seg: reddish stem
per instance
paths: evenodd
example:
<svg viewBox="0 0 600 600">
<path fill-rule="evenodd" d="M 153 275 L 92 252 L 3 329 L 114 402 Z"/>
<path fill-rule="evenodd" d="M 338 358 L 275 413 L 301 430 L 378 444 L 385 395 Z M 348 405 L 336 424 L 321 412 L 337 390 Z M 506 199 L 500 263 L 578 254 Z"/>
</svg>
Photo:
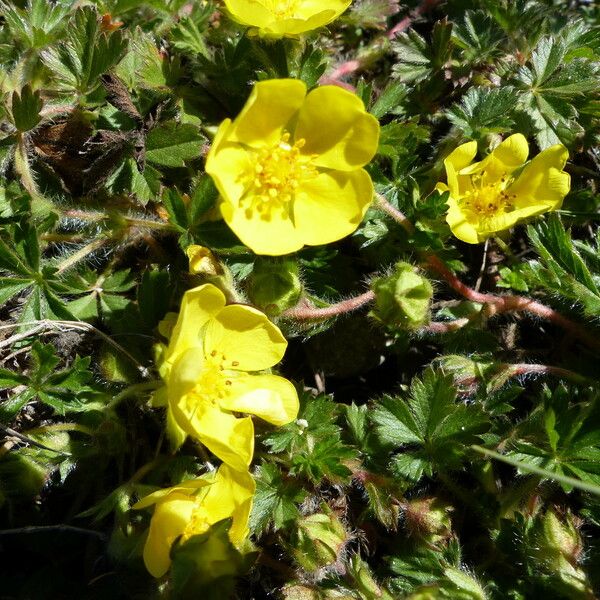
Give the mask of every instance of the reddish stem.
<svg viewBox="0 0 600 600">
<path fill-rule="evenodd" d="M 447 284 L 459 294 L 470 301 L 487 305 L 489 316 L 506 312 L 529 312 L 554 323 L 584 342 L 591 348 L 600 350 L 600 338 L 588 332 L 586 328 L 572 321 L 550 307 L 526 297 L 514 295 L 498 295 L 481 293 L 463 283 L 435 254 L 429 252 L 424 254 L 425 266 L 438 273 Z M 389 215 L 405 229 L 410 234 L 414 233 L 415 228 L 412 222 L 400 211 L 391 205 L 383 195 L 377 194 L 377 202 L 379 207 Z"/>
<path fill-rule="evenodd" d="M 353 74 L 362 69 L 369 64 L 369 56 L 371 53 L 367 51 L 364 58 L 352 59 L 342 63 L 329 74 L 323 76 L 320 80 L 321 86 L 326 84 L 339 86 L 350 91 L 355 92 L 356 88 L 350 84 L 341 81 L 342 78 Z M 383 36 L 391 41 L 402 32 L 409 28 L 414 20 L 435 6 L 441 0 L 423 0 L 419 6 L 409 15 L 405 17 L 388 31 Z M 383 38 L 379 37 L 368 47 L 375 51 Z"/>
<path fill-rule="evenodd" d="M 419 329 L 418 333 L 442 334 L 458 330 L 467 325 L 471 321 L 467 317 L 455 320 L 443 322 L 431 322 L 427 325 Z"/>
<path fill-rule="evenodd" d="M 329 318 L 351 312 L 373 301 L 375 297 L 374 291 L 369 291 L 360 295 L 323 308 L 317 308 L 306 305 L 300 305 L 286 311 L 282 315 L 282 317 L 297 320 L 317 320 Z"/>
</svg>

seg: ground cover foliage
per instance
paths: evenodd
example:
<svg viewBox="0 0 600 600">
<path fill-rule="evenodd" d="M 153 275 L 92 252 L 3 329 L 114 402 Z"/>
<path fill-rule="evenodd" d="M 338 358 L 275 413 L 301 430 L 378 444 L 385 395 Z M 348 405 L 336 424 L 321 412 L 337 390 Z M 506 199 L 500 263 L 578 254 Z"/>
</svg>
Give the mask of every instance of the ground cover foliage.
<svg viewBox="0 0 600 600">
<path fill-rule="evenodd" d="M 220 3 L 182 0 L 6 1 L 0 2 L 0 271 L 0 432 L 0 568 L 3 598 L 186 598 L 387 599 L 593 598 L 600 587 L 600 334 L 600 243 L 598 221 L 600 166 L 600 9 L 591 2 L 540 0 L 357 1 L 333 24 L 297 38 L 263 39 L 227 17 Z M 207 281 L 219 286 L 230 300 L 256 305 L 280 327 L 290 344 L 277 372 L 295 383 L 301 402 L 297 420 L 278 428 L 257 419 L 252 473 L 257 485 L 249 524 L 253 549 L 241 551 L 229 542 L 227 520 L 173 547 L 171 572 L 160 580 L 149 576 L 141 557 L 152 512 L 130 509 L 144 495 L 198 476 L 219 462 L 191 438 L 174 452 L 165 433 L 165 411 L 149 404 L 158 379 L 152 345 L 162 340 L 158 322 L 179 307 L 184 291 Z M 218 123 L 239 113 L 256 81 L 298 77 L 309 87 L 336 82 L 352 88 L 382 125 L 377 155 L 367 167 L 378 195 L 355 233 L 337 243 L 305 248 L 281 259 L 254 255 L 215 214 L 218 193 L 203 164 Z M 475 141 L 482 156 L 515 132 L 526 136 L 533 154 L 559 143 L 568 148 L 571 189 L 561 208 L 476 245 L 457 241 L 445 220 L 447 194 L 434 188 L 445 176 L 443 160 L 461 143 Z"/>
</svg>

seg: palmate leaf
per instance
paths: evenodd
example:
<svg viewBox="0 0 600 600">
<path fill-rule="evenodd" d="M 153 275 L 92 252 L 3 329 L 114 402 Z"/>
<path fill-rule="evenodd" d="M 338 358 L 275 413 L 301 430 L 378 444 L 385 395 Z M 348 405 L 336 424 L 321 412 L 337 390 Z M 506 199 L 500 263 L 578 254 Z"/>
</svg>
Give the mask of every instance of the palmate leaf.
<svg viewBox="0 0 600 600">
<path fill-rule="evenodd" d="M 307 393 L 301 396 L 301 407 L 298 420 L 276 430 L 264 437 L 263 443 L 272 451 L 285 454 L 289 463 L 290 473 L 296 476 L 305 477 L 314 482 L 321 482 L 325 477 L 335 482 L 346 480 L 352 472 L 343 463 L 356 456 L 356 451 L 343 443 L 341 437 L 341 429 L 336 423 L 337 405 L 326 396 L 313 397 Z"/>
<path fill-rule="evenodd" d="M 250 528 L 257 536 L 270 527 L 276 531 L 288 525 L 300 516 L 298 507 L 308 493 L 303 489 L 300 481 L 290 477 L 285 477 L 274 464 L 265 461 L 258 470 L 256 478 L 257 487 L 249 523 Z"/>
<path fill-rule="evenodd" d="M 102 32 L 99 15 L 93 7 L 85 6 L 76 11 L 67 29 L 66 40 L 42 53 L 42 58 L 47 67 L 52 71 L 59 89 L 84 95 L 94 90 L 99 84 L 99 77 L 120 61 L 127 49 L 127 41 L 121 30 L 110 33 Z"/>
<path fill-rule="evenodd" d="M 460 105 L 453 106 L 446 113 L 448 118 L 457 129 L 467 138 L 478 139 L 488 134 L 502 132 L 508 130 L 513 123 L 510 114 L 518 100 L 518 95 L 512 87 L 507 86 L 500 88 L 471 88 L 463 97 Z"/>
<path fill-rule="evenodd" d="M 92 402 L 99 400 L 102 394 L 93 384 L 93 375 L 89 368 L 91 357 L 82 358 L 77 356 L 67 368 L 57 370 L 60 360 L 51 344 L 44 345 L 37 341 L 32 343 L 30 365 L 26 375 L 6 370 L 0 370 L 0 386 L 5 390 L 20 389 L 24 386 L 25 390 L 9 396 L 9 400 L 0 406 L 0 421 L 9 423 L 27 403 L 35 399 L 50 407 L 58 414 L 63 415 L 70 412 L 79 412 L 89 410 L 92 406 Z"/>
<path fill-rule="evenodd" d="M 28 0 L 27 4 L 25 9 L 20 9 L 12 3 L 0 2 L 0 11 L 16 41 L 28 48 L 35 49 L 40 49 L 57 39 L 64 28 L 71 2 L 67 1 L 53 3 L 46 0 Z"/>
<path fill-rule="evenodd" d="M 452 24 L 445 21 L 438 21 L 434 26 L 430 43 L 413 29 L 399 36 L 392 46 L 399 60 L 393 67 L 393 73 L 401 82 L 418 82 L 430 77 L 436 72 L 440 71 L 450 58 L 452 51 L 451 35 L 452 29 Z"/>
<path fill-rule="evenodd" d="M 432 369 L 427 369 L 422 380 L 417 378 L 413 379 L 408 398 L 386 396 L 379 400 L 372 413 L 372 419 L 381 442 L 387 445 L 394 453 L 391 469 L 398 475 L 411 481 L 417 481 L 424 475 L 431 475 L 440 468 L 456 468 L 461 464 L 465 453 L 465 445 L 472 443 L 490 426 L 487 417 L 480 407 L 473 405 L 456 404 L 456 393 L 451 376 L 446 376 Z"/>
<path fill-rule="evenodd" d="M 38 236 L 41 231 L 23 219 L 16 224 L 0 230 L 0 299 L 5 303 L 20 295 L 20 302 L 17 320 L 21 322 L 27 322 L 50 318 L 73 319 L 72 315 L 60 297 L 69 291 L 56 276 L 56 270 L 45 265 L 41 259 Z M 42 230 L 52 224 L 49 222 L 41 225 Z"/>
<path fill-rule="evenodd" d="M 505 38 L 501 28 L 485 11 L 481 10 L 472 11 L 466 10 L 462 22 L 455 24 L 452 33 L 452 39 L 455 45 L 460 48 L 465 59 L 471 63 L 479 64 L 498 57 L 502 51 L 499 47 Z"/>
<path fill-rule="evenodd" d="M 543 37 L 532 53 L 530 62 L 518 70 L 514 84 L 522 91 L 521 104 L 532 120 L 537 130 L 537 141 L 542 149 L 561 142 L 571 146 L 576 136 L 584 133 L 576 121 L 578 114 L 577 107 L 597 93 L 600 65 L 585 58 L 572 58 L 567 61 L 568 46 L 563 39 L 554 37 Z"/>
<path fill-rule="evenodd" d="M 582 486 L 576 482 L 579 481 L 597 494 L 600 490 L 600 434 L 599 397 L 594 391 L 591 398 L 577 403 L 571 403 L 580 396 L 571 389 L 561 385 L 552 393 L 545 391 L 546 405 L 536 408 L 528 418 L 520 424 L 505 456 L 522 464 L 524 471 L 533 467 L 543 469 L 546 473 L 538 472 L 542 476 L 555 478 L 566 491 Z M 574 478 L 575 482 L 565 478 Z"/>
<path fill-rule="evenodd" d="M 565 230 L 558 216 L 553 214 L 546 221 L 533 225 L 528 226 L 527 231 L 532 244 L 540 256 L 541 262 L 531 261 L 521 272 L 529 286 L 541 287 L 564 298 L 568 299 L 581 305 L 587 316 L 596 317 L 600 315 L 600 290 L 597 277 L 595 278 L 588 266 L 574 246 L 570 233 Z"/>
</svg>

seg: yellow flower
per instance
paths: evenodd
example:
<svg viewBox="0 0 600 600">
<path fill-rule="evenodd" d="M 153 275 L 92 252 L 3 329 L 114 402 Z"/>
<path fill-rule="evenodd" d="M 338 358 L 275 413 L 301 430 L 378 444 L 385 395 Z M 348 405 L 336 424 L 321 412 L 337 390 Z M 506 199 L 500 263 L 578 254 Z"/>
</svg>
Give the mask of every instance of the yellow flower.
<svg viewBox="0 0 600 600">
<path fill-rule="evenodd" d="M 241 24 L 257 28 L 259 35 L 264 37 L 279 38 L 284 36 L 293 37 L 305 32 L 319 28 L 331 22 L 341 15 L 350 4 L 352 0 L 224 0 L 226 7 L 232 18 Z"/>
<path fill-rule="evenodd" d="M 562 170 L 568 158 L 568 150 L 560 144 L 546 149 L 525 165 L 530 151 L 524 135 L 516 134 L 508 137 L 482 161 L 473 163 L 477 150 L 476 141 L 463 144 L 454 150 L 444 161 L 448 184 L 438 183 L 438 191 L 449 191 L 447 221 L 454 235 L 464 242 L 476 244 L 501 231 L 507 230 L 523 219 L 558 209 L 570 189 L 570 176 Z"/>
<path fill-rule="evenodd" d="M 296 418 L 298 410 L 298 395 L 292 383 L 282 377 L 270 374 L 250 374 L 272 367 L 282 359 L 288 344 L 280 330 L 260 311 L 245 305 L 226 305 L 225 295 L 213 284 L 205 284 L 185 292 L 178 318 L 171 331 L 169 345 L 160 347 L 158 360 L 160 373 L 167 386 L 161 393 L 167 405 L 168 431 L 178 446 L 188 434 L 196 438 L 221 460 L 238 470 L 246 470 L 252 459 L 254 439 L 254 428 L 251 417 L 238 418 L 233 414 L 238 412 L 254 414 L 275 425 L 287 424 Z"/>
<path fill-rule="evenodd" d="M 212 473 L 197 479 L 183 482 L 177 486 L 157 491 L 147 496 L 133 506 L 134 509 L 142 509 L 155 504 L 155 507 L 143 553 L 144 562 L 149 572 L 155 577 L 162 577 L 168 570 L 171 564 L 170 555 L 171 544 L 181 535 L 183 542 L 192 536 L 204 533 L 214 524 L 226 518 L 232 518 L 232 524 L 228 534 L 232 544 L 239 546 L 248 536 L 248 520 L 255 491 L 255 482 L 249 472 L 234 470 L 223 463 L 216 473 Z"/>
<path fill-rule="evenodd" d="M 234 121 L 227 119 L 220 125 L 207 158 L 206 171 L 213 179 L 221 195 L 220 211 L 225 221 L 243 242 L 258 254 L 281 255 L 296 251 L 305 245 L 321 245 L 341 239 L 356 230 L 372 200 L 373 188 L 370 176 L 362 167 L 371 160 L 378 148 L 379 122 L 366 112 L 362 101 L 355 95 L 336 86 L 322 86 L 306 94 L 306 86 L 301 80 L 277 79 L 257 83 L 242 111 Z"/>
</svg>

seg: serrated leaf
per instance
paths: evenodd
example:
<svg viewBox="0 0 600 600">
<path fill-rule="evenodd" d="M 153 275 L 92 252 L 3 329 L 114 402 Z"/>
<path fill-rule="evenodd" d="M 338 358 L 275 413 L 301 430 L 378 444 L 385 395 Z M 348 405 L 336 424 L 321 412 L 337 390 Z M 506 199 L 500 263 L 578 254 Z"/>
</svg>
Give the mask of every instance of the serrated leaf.
<svg viewBox="0 0 600 600">
<path fill-rule="evenodd" d="M 25 132 L 34 128 L 40 121 L 40 113 L 43 103 L 38 90 L 33 92 L 30 85 L 26 85 L 22 88 L 20 93 L 14 92 L 12 96 L 12 103 L 11 107 L 14 125 L 18 131 Z"/>
<path fill-rule="evenodd" d="M 88 94 L 100 84 L 99 77 L 119 62 L 127 50 L 127 41 L 122 31 L 116 31 L 109 33 L 101 30 L 100 23 L 100 18 L 95 8 L 90 6 L 83 6 L 76 11 L 67 30 L 66 40 L 56 46 L 42 52 L 42 60 L 55 76 L 60 89 L 66 91 L 74 91 L 80 94 Z"/>
<path fill-rule="evenodd" d="M 447 117 L 453 124 L 466 138 L 479 139 L 488 134 L 509 130 L 513 122 L 509 115 L 518 101 L 518 96 L 515 90 L 509 86 L 499 88 L 471 88 L 463 97 L 460 105 L 456 105 L 447 110 Z"/>
<path fill-rule="evenodd" d="M 249 528 L 258 536 L 270 527 L 275 531 L 287 526 L 298 518 L 300 514 L 298 508 L 307 493 L 302 490 L 300 483 L 292 478 L 285 478 L 275 465 L 265 462 L 259 468 L 256 478 L 256 491 L 249 523 Z"/>
<path fill-rule="evenodd" d="M 381 442 L 402 450 L 393 457 L 393 468 L 396 473 L 410 480 L 418 481 L 425 473 L 432 474 L 435 468 L 453 468 L 461 462 L 465 446 L 471 440 L 478 440 L 480 434 L 486 431 L 489 425 L 487 417 L 479 407 L 456 404 L 456 392 L 451 376 L 443 375 L 438 371 L 429 368 L 422 379 L 414 378 L 410 388 L 409 398 L 387 396 L 377 402 L 372 412 L 372 419 Z"/>
<path fill-rule="evenodd" d="M 204 141 L 197 127 L 191 124 L 178 125 L 173 122 L 166 122 L 151 130 L 146 138 L 146 159 L 150 162 L 161 166 L 172 167 L 180 167 L 185 166 L 185 161 L 196 159 L 200 157 L 202 145 Z"/>
<path fill-rule="evenodd" d="M 418 82 L 432 76 L 434 72 L 441 70 L 450 58 L 452 50 L 451 38 L 452 24 L 444 20 L 435 23 L 432 34 L 430 44 L 413 29 L 398 36 L 392 46 L 399 60 L 393 67 L 393 72 L 400 81 L 407 82 Z"/>
</svg>

